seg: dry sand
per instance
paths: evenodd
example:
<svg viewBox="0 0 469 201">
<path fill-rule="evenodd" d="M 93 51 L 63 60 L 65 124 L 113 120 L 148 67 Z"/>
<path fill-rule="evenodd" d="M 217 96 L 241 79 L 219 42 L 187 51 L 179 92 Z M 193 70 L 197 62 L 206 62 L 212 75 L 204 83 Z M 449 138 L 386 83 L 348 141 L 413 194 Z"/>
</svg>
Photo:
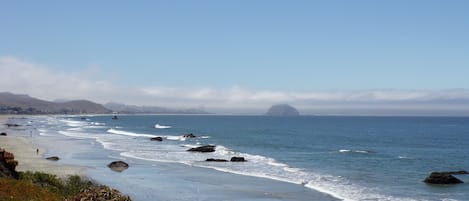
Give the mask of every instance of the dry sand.
<svg viewBox="0 0 469 201">
<path fill-rule="evenodd" d="M 34 145 L 29 138 L 15 136 L 15 130 L 9 129 L 5 126 L 6 121 L 10 116 L 4 115 L 0 115 L 0 132 L 6 132 L 8 136 L 0 136 L 0 147 L 14 154 L 15 158 L 19 163 L 16 169 L 18 171 L 31 171 L 33 172 L 38 171 L 57 175 L 59 177 L 65 177 L 71 175 L 83 175 L 85 168 L 76 166 L 64 165 L 57 162 L 47 160 L 43 158 L 44 150 L 43 148 L 39 148 L 39 153 L 36 153 L 37 146 Z"/>
</svg>

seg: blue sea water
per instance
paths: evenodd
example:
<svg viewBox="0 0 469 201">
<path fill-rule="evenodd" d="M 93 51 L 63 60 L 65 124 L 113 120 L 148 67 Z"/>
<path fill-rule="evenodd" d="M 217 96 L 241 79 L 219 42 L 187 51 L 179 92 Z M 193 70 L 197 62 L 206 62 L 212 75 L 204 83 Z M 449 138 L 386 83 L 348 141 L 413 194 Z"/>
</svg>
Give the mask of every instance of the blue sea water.
<svg viewBox="0 0 469 201">
<path fill-rule="evenodd" d="M 181 115 L 130 115 L 114 120 L 109 116 L 60 116 L 34 117 L 30 123 L 38 130 L 35 142 L 47 148 L 50 154 L 60 154 L 64 158 L 63 162 L 88 166 L 91 177 L 103 183 L 114 184 L 137 200 L 195 200 L 251 200 L 448 200 L 469 200 L 469 184 L 443 186 L 427 185 L 421 181 L 432 171 L 469 170 L 469 118 L 457 117 L 343 117 L 321 116 L 283 117 L 249 116 Z M 132 167 L 122 173 L 110 172 L 103 164 L 111 159 L 128 161 Z M 205 162 L 207 158 L 229 159 L 233 156 L 243 156 L 248 162 L 240 163 L 227 163 Z M 216 145 L 216 151 L 212 153 L 190 153 L 186 149 L 207 144 Z M 176 191 L 175 196 L 168 195 L 162 196 L 161 190 L 174 191 L 185 185 L 187 190 Z M 162 136 L 163 142 L 150 141 L 149 137 Z M 185 138 L 181 136 L 192 132 L 197 138 Z M 462 181 L 469 182 L 469 176 L 457 175 Z"/>
</svg>

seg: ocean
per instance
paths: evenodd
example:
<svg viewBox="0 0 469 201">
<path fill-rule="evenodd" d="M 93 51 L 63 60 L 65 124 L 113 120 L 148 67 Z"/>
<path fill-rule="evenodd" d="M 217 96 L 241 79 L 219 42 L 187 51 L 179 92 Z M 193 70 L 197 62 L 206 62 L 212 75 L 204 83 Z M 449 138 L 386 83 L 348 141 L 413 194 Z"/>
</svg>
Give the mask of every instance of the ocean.
<svg viewBox="0 0 469 201">
<path fill-rule="evenodd" d="M 250 116 L 182 115 L 120 115 L 116 121 L 109 116 L 39 116 L 17 120 L 30 126 L 24 135 L 31 135 L 33 142 L 47 149 L 46 155 L 57 155 L 61 158 L 60 163 L 88 166 L 87 174 L 96 181 L 116 187 L 136 200 L 327 200 L 446 200 L 469 200 L 469 184 L 435 186 L 422 183 L 423 179 L 433 171 L 469 170 L 469 118 L 459 117 L 363 117 L 317 116 L 283 117 Z M 123 160 L 129 163 L 130 169 L 120 173 L 109 170 L 105 164 L 115 160 Z M 211 153 L 193 153 L 185 150 L 202 145 L 216 145 L 216 151 Z M 244 157 L 247 162 L 206 162 L 206 158 L 229 159 L 234 156 Z M 457 175 L 462 181 L 469 182 L 469 175 Z M 185 138 L 181 136 L 192 132 L 197 138 Z M 163 142 L 149 140 L 157 136 L 163 137 Z"/>
</svg>

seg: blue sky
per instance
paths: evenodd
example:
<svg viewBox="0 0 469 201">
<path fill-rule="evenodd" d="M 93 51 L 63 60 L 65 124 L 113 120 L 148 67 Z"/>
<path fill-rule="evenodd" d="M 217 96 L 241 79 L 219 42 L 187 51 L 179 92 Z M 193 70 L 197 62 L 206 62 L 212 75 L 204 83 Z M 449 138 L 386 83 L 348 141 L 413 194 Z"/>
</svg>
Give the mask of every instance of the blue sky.
<svg viewBox="0 0 469 201">
<path fill-rule="evenodd" d="M 80 79 L 132 88 L 146 89 L 153 88 L 188 88 L 223 90 L 244 89 L 284 93 L 331 92 L 341 91 L 392 90 L 441 90 L 469 88 L 469 1 L 431 1 L 427 0 L 363 1 L 327 1 L 78 1 L 74 2 L 56 1 L 4 1 L 0 3 L 0 56 L 37 66 L 51 72 L 82 75 Z"/>
</svg>

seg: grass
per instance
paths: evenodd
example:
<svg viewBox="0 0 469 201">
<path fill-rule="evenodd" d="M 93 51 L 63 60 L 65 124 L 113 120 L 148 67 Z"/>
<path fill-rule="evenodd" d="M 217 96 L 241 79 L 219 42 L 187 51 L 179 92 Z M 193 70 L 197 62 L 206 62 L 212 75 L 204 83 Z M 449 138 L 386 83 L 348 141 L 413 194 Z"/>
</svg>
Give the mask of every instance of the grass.
<svg viewBox="0 0 469 201">
<path fill-rule="evenodd" d="M 93 185 L 90 181 L 84 180 L 77 176 L 70 176 L 65 179 L 60 179 L 55 175 L 38 172 L 20 172 L 20 176 L 19 180 L 7 178 L 0 178 L 0 201 L 49 201 L 64 200 L 65 198 L 74 196 L 80 193 L 80 190 L 92 187 Z"/>
<path fill-rule="evenodd" d="M 63 199 L 58 195 L 36 185 L 28 181 L 18 180 L 7 178 L 0 178 L 0 201 L 58 201 Z"/>
<path fill-rule="evenodd" d="M 61 196 L 66 197 L 78 194 L 81 189 L 89 188 L 94 185 L 89 181 L 81 179 L 79 176 L 70 176 L 64 180 L 60 179 L 55 175 L 39 172 L 33 172 L 35 173 L 29 172 L 20 172 L 20 180 L 28 181 L 49 191 L 57 194 Z"/>
</svg>

